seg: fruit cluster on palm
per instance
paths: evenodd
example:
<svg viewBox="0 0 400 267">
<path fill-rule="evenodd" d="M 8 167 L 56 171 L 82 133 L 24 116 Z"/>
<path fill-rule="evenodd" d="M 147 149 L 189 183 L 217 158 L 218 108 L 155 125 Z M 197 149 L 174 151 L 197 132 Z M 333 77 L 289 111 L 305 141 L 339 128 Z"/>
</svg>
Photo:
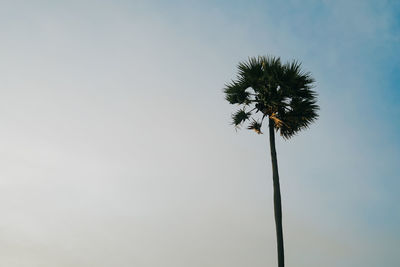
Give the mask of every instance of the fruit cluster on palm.
<svg viewBox="0 0 400 267">
<path fill-rule="evenodd" d="M 238 110 L 232 114 L 232 120 L 235 127 L 240 128 L 244 123 L 248 123 L 247 129 L 253 130 L 260 135 L 264 119 L 268 120 L 273 177 L 274 195 L 274 207 L 277 239 L 278 261 L 278 267 L 284 267 L 284 255 L 282 221 L 281 200 L 279 178 L 275 144 L 275 131 L 278 131 L 283 138 L 288 139 L 300 131 L 306 128 L 319 117 L 317 113 L 319 107 L 316 103 L 316 93 L 312 90 L 314 81 L 310 73 L 301 71 L 301 64 L 295 61 L 282 64 L 280 58 L 263 56 L 250 58 L 245 62 L 239 63 L 237 78 L 226 85 L 224 91 L 227 101 L 231 104 L 239 106 Z"/>
</svg>

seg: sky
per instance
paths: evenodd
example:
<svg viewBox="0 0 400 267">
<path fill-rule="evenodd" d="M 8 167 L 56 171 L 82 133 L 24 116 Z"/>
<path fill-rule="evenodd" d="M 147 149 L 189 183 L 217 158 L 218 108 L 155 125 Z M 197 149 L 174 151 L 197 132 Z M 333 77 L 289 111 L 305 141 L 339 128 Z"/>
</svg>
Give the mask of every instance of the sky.
<svg viewBox="0 0 400 267">
<path fill-rule="evenodd" d="M 280 56 L 283 61 L 295 59 L 301 61 L 303 69 L 311 72 L 316 81 L 321 118 L 309 128 L 288 141 L 277 138 L 277 150 L 282 192 L 286 266 L 367 267 L 400 265 L 400 208 L 400 151 L 400 90 L 400 5 L 398 1 L 341 0 L 335 1 L 299 0 L 277 1 L 129 1 L 125 0 L 103 1 L 23 1 L 1 1 L 0 16 L 0 128 L 0 266 L 15 267 L 119 266 L 158 267 L 203 267 L 276 266 L 276 247 L 272 199 L 272 176 L 267 135 L 257 135 L 247 130 L 235 131 L 230 122 L 230 114 L 236 109 L 224 100 L 223 85 L 235 77 L 237 64 L 251 56 L 264 55 Z"/>
</svg>

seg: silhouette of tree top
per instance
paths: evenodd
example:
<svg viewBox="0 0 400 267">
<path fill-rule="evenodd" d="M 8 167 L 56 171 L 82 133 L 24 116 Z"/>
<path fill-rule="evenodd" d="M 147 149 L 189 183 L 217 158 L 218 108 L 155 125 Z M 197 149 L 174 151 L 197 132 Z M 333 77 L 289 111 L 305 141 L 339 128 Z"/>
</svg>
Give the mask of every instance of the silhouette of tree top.
<svg viewBox="0 0 400 267">
<path fill-rule="evenodd" d="M 280 58 L 274 57 L 259 56 L 249 58 L 248 61 L 239 63 L 237 78 L 226 85 L 224 91 L 226 99 L 230 104 L 237 104 L 242 107 L 232 115 L 233 124 L 239 128 L 244 122 L 248 121 L 249 123 L 247 128 L 255 131 L 260 134 L 262 123 L 265 117 L 268 117 L 274 121 L 274 128 L 286 139 L 290 138 L 298 132 L 306 128 L 319 117 L 317 113 L 319 107 L 316 103 L 316 98 L 317 94 L 312 90 L 314 81 L 309 72 L 302 72 L 301 65 L 298 61 L 294 61 L 282 64 Z M 259 119 L 254 118 L 253 115 L 260 112 L 263 118 Z"/>
</svg>

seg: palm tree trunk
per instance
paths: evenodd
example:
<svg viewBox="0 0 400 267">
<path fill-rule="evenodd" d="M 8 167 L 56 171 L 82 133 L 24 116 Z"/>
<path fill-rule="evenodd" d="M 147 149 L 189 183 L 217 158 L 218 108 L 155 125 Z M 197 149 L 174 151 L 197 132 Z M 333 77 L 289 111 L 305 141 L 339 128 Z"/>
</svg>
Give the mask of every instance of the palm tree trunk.
<svg viewBox="0 0 400 267">
<path fill-rule="evenodd" d="M 278 267 L 284 267 L 284 249 L 283 241 L 282 218 L 282 214 L 281 199 L 279 177 L 278 170 L 278 166 L 276 153 L 275 142 L 275 138 L 274 121 L 271 119 L 269 119 L 269 129 L 270 145 L 272 166 L 273 176 L 274 200 L 274 208 L 276 229 L 277 241 L 278 263 Z"/>
</svg>

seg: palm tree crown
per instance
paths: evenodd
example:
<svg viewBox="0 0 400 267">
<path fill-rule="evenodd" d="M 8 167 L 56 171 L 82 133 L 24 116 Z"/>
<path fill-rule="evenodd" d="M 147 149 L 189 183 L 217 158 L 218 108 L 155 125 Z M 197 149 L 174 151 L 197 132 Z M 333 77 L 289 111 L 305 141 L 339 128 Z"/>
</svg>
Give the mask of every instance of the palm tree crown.
<svg viewBox="0 0 400 267">
<path fill-rule="evenodd" d="M 275 129 L 286 139 L 291 137 L 308 126 L 319 117 L 317 113 L 319 107 L 316 103 L 316 98 L 317 94 L 312 90 L 314 81 L 310 73 L 301 71 L 301 63 L 294 61 L 282 64 L 280 58 L 260 56 L 250 58 L 245 62 L 239 63 L 237 79 L 232 81 L 226 85 L 224 91 L 227 101 L 231 104 L 237 104 L 241 107 L 238 111 L 232 114 L 233 123 L 236 127 L 240 127 L 244 122 L 249 121 L 248 129 L 253 130 L 260 134 L 263 120 L 267 115 L 274 123 Z M 260 116 L 256 117 L 257 112 Z"/>
</svg>

